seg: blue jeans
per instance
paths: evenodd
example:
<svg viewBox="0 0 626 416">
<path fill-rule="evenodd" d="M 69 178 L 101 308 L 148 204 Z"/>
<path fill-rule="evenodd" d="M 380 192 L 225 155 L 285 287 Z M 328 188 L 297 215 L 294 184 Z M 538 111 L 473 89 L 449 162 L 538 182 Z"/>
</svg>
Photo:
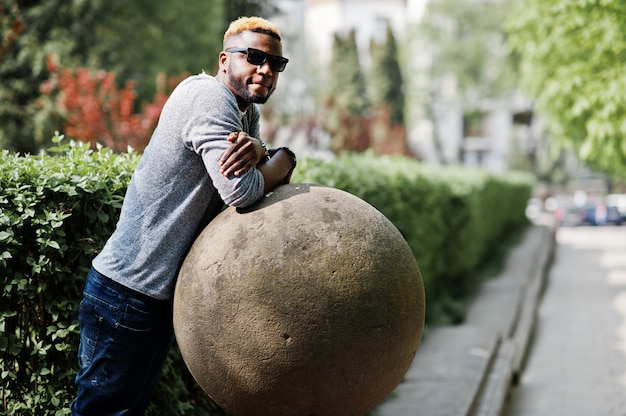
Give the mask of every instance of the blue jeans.
<svg viewBox="0 0 626 416">
<path fill-rule="evenodd" d="M 71 405 L 72 415 L 77 416 L 106 415 L 143 415 L 155 389 L 174 337 L 172 318 L 172 301 L 157 300 L 131 290 L 102 275 L 92 268 L 88 274 L 78 316 L 80 325 L 80 342 L 78 354 L 79 370 L 76 379 L 78 393 Z"/>
</svg>

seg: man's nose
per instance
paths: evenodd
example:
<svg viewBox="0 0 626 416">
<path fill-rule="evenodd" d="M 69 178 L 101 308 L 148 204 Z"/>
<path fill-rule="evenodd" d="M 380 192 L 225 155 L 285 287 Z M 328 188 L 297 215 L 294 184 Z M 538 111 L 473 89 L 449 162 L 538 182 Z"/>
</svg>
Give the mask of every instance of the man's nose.
<svg viewBox="0 0 626 416">
<path fill-rule="evenodd" d="M 257 67 L 257 72 L 267 75 L 271 75 L 273 74 L 273 70 L 271 68 L 269 64 L 269 61 L 265 61 L 265 62 Z"/>
</svg>

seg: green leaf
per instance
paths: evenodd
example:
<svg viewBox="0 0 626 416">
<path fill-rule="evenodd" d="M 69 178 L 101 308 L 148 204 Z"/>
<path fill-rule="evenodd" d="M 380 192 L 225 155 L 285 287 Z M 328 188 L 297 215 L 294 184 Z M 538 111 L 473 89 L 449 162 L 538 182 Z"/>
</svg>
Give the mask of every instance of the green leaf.
<svg viewBox="0 0 626 416">
<path fill-rule="evenodd" d="M 101 221 L 105 223 L 109 221 L 109 215 L 101 211 L 98 211 L 97 215 L 100 220 Z"/>
<path fill-rule="evenodd" d="M 8 338 L 6 337 L 0 336 L 0 350 L 4 350 L 3 351 L 7 349 L 9 342 Z"/>
</svg>

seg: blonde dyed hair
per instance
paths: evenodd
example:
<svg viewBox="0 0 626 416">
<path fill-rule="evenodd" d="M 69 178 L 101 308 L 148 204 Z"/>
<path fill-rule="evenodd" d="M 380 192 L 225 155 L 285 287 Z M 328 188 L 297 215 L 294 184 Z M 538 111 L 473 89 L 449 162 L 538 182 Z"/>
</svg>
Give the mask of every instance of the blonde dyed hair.
<svg viewBox="0 0 626 416">
<path fill-rule="evenodd" d="M 259 17 L 241 17 L 229 23 L 230 24 L 224 35 L 224 43 L 229 37 L 238 35 L 246 31 L 250 31 L 258 33 L 263 33 L 272 36 L 280 41 L 281 41 L 281 37 L 280 32 L 274 24 L 263 18 Z"/>
</svg>

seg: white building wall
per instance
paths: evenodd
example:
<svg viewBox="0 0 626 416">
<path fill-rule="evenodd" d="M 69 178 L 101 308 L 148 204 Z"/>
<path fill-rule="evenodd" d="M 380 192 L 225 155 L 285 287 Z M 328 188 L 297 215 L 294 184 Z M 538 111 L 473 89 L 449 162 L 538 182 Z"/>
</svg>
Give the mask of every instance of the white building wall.
<svg viewBox="0 0 626 416">
<path fill-rule="evenodd" d="M 484 167 L 490 171 L 500 173 L 507 170 L 509 161 L 509 150 L 512 133 L 512 118 L 511 111 L 507 108 L 503 106 L 498 106 L 498 108 L 493 109 L 490 113 L 487 120 L 488 126 L 488 132 L 490 139 L 490 150 L 488 158 Z"/>
<path fill-rule="evenodd" d="M 453 164 L 459 162 L 459 151 L 462 145 L 463 135 L 463 112 L 460 103 L 457 101 L 450 100 L 433 104 L 433 116 L 436 120 L 433 124 L 433 136 L 422 138 L 423 145 L 429 149 L 429 154 L 436 159 L 429 159 L 424 155 L 426 162 L 437 164 Z M 440 146 L 439 154 L 437 154 L 436 146 Z M 435 143 L 435 140 L 439 140 L 439 144 Z"/>
<path fill-rule="evenodd" d="M 407 23 L 407 0 L 402 0 L 306 0 L 305 31 L 310 47 L 317 58 L 322 64 L 327 64 L 331 58 L 334 33 L 346 35 L 351 29 L 355 29 L 357 43 L 362 59 L 367 63 L 367 53 L 372 38 L 380 37 L 380 40 L 385 35 L 386 21 L 389 21 L 396 37 L 402 36 Z"/>
<path fill-rule="evenodd" d="M 304 21 L 304 30 L 307 41 L 307 49 L 320 63 L 325 64 L 331 59 L 331 54 L 333 42 L 333 34 L 339 30 L 344 29 L 342 6 L 341 2 L 333 1 L 309 1 L 306 1 L 306 9 Z"/>
</svg>

